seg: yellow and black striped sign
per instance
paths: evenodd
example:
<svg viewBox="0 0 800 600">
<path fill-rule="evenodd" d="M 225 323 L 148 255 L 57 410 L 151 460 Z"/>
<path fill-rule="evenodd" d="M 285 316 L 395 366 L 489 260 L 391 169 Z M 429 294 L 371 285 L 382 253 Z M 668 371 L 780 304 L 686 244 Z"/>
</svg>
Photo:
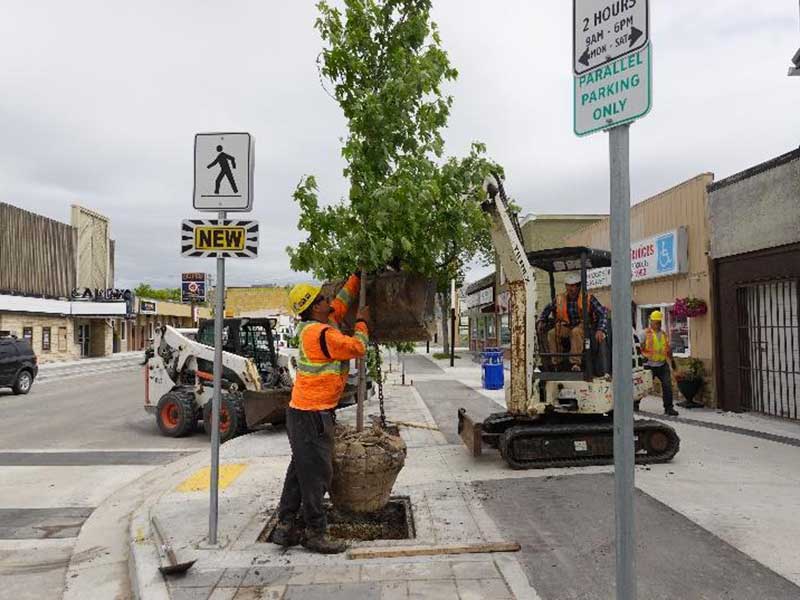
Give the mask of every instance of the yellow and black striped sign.
<svg viewBox="0 0 800 600">
<path fill-rule="evenodd" d="M 189 257 L 212 258 L 256 258 L 258 249 L 258 222 L 250 220 L 246 221 L 236 220 L 206 220 L 194 219 L 183 221 L 182 226 L 181 246 L 182 256 Z"/>
</svg>

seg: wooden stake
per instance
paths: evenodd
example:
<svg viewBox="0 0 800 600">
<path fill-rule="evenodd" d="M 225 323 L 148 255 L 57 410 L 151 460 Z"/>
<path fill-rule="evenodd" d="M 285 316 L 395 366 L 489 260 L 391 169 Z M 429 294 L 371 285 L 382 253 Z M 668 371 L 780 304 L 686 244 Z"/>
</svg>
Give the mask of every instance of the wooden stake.
<svg viewBox="0 0 800 600">
<path fill-rule="evenodd" d="M 520 550 L 520 545 L 515 542 L 489 542 L 483 543 L 456 545 L 410 546 L 378 547 L 355 548 L 348 550 L 347 555 L 348 559 L 390 558 L 395 557 L 441 555 L 476 553 L 507 552 L 516 552 Z"/>
<path fill-rule="evenodd" d="M 364 405 L 366 394 L 366 354 L 365 357 L 357 360 L 358 372 L 357 403 L 356 428 L 359 432 L 363 431 L 364 425 Z M 366 272 L 362 268 L 360 276 L 359 308 L 364 308 L 366 301 L 366 288 L 367 284 L 366 277 Z"/>
</svg>

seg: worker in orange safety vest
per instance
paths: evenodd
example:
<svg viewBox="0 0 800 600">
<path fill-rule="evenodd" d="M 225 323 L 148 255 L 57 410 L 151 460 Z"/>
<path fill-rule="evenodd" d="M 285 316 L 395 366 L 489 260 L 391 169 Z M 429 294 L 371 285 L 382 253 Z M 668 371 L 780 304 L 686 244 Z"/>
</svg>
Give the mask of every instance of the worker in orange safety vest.
<svg viewBox="0 0 800 600">
<path fill-rule="evenodd" d="M 322 499 L 332 483 L 333 413 L 343 392 L 349 371 L 349 359 L 365 357 L 368 345 L 369 308 L 365 307 L 358 310 L 353 337 L 340 332 L 341 324 L 352 302 L 359 296 L 360 281 L 358 275 L 352 275 L 330 303 L 318 286 L 311 284 L 297 284 L 289 293 L 292 310 L 301 320 L 298 328 L 299 352 L 296 375 L 290 403 L 286 413 L 286 424 L 292 455 L 287 471 L 278 511 L 278 521 L 271 537 L 273 542 L 286 547 L 300 543 L 310 550 L 322 553 L 337 553 L 346 550 L 345 544 L 326 535 L 326 520 Z M 302 533 L 295 523 L 301 507 L 305 529 Z"/>
<path fill-rule="evenodd" d="M 673 406 L 673 401 L 670 362 L 674 364 L 674 360 L 668 336 L 662 329 L 662 313 L 656 309 L 649 315 L 649 326 L 645 331 L 643 336 L 642 353 L 647 359 L 644 367 L 650 370 L 655 378 L 661 382 L 664 413 L 671 416 L 675 416 L 679 414 Z"/>
</svg>

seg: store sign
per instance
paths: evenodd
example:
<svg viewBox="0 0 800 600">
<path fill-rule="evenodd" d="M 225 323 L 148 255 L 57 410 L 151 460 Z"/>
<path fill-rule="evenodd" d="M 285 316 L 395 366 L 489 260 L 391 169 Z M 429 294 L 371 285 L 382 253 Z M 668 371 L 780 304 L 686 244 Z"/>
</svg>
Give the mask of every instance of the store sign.
<svg viewBox="0 0 800 600">
<path fill-rule="evenodd" d="M 678 274 L 687 272 L 688 266 L 688 239 L 686 227 L 682 227 L 677 229 L 635 242 L 631 246 L 631 266 L 633 282 Z M 611 286 L 611 268 L 599 268 L 587 270 L 587 290 Z"/>
<path fill-rule="evenodd" d="M 188 303 L 193 302 L 206 302 L 206 273 L 183 273 L 181 289 L 182 294 L 182 302 Z"/>
<path fill-rule="evenodd" d="M 466 310 L 487 304 L 491 304 L 494 300 L 494 287 L 489 287 L 474 293 L 467 296 L 465 304 Z"/>
<path fill-rule="evenodd" d="M 132 299 L 133 295 L 131 290 L 127 289 L 107 288 L 109 289 L 74 288 L 71 293 L 71 299 L 79 301 L 109 302 L 128 301 Z"/>
<path fill-rule="evenodd" d="M 140 300 L 139 305 L 139 314 L 157 314 L 157 302 L 149 300 Z"/>
</svg>

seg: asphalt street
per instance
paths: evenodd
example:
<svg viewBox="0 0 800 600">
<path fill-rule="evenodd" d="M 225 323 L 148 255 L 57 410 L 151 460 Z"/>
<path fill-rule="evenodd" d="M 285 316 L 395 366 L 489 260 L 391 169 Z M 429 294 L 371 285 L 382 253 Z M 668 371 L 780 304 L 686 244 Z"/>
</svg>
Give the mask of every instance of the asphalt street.
<svg viewBox="0 0 800 600">
<path fill-rule="evenodd" d="M 67 567 L 80 526 L 109 495 L 155 468 L 208 446 L 205 435 L 200 432 L 185 438 L 168 438 L 161 435 L 152 416 L 143 410 L 144 379 L 141 367 L 125 366 L 115 371 L 36 381 L 29 395 L 15 396 L 8 390 L 0 390 L 0 469 L 0 577 L 4 582 L 0 589 L 0 600 L 61 599 Z"/>
</svg>

